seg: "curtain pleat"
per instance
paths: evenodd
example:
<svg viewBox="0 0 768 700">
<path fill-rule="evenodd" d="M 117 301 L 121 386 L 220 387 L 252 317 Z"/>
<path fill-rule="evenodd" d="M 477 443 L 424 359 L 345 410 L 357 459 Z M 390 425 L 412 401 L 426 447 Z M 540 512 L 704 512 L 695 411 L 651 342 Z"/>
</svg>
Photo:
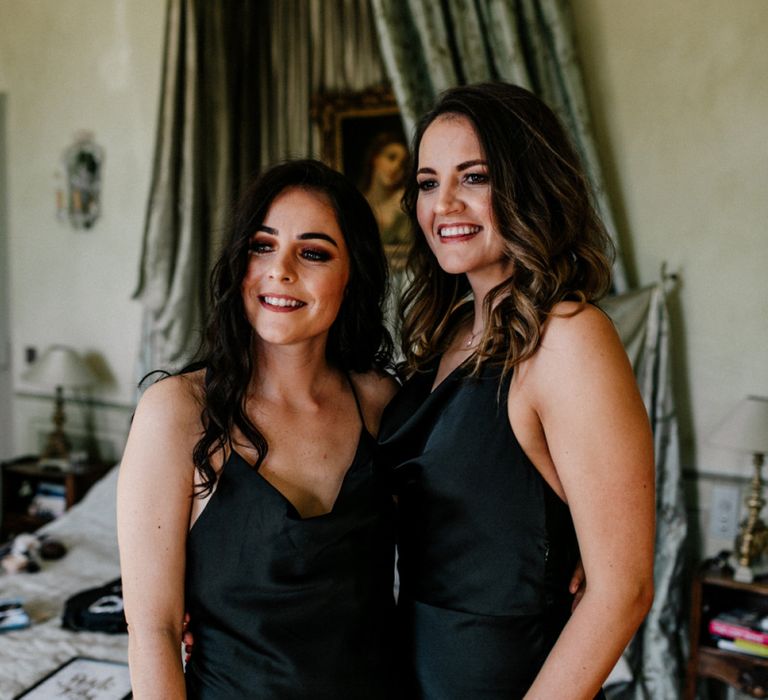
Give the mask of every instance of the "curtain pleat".
<svg viewBox="0 0 768 700">
<path fill-rule="evenodd" d="M 614 287 L 617 292 L 627 291 L 628 286 L 612 211 L 603 186 L 602 172 L 593 139 L 580 71 L 574 47 L 572 24 L 565 0 L 441 0 L 371 0 L 384 61 L 407 127 L 411 129 L 421 114 L 427 110 L 438 93 L 453 85 L 496 79 L 510 80 L 534 91 L 556 111 L 569 129 L 594 188 L 598 207 L 617 250 L 614 272 Z"/>
<path fill-rule="evenodd" d="M 196 73 L 199 41 L 198 24 L 191 3 L 178 0 L 168 4 L 162 89 L 152 183 L 146 219 L 138 285 L 134 296 L 143 302 L 146 317 L 144 327 L 150 332 L 145 338 L 144 355 L 160 356 L 158 341 L 161 337 L 167 352 L 162 354 L 161 365 L 173 363 L 178 357 L 177 349 L 190 343 L 190 336 L 200 323 L 200 287 L 196 282 L 193 271 L 200 259 L 202 246 L 200 187 L 201 176 L 196 168 L 190 166 L 197 156 L 200 128 L 197 83 L 186 79 L 187 75 Z"/>
<path fill-rule="evenodd" d="M 428 110 L 437 91 L 433 82 L 433 72 L 437 79 L 441 79 L 444 69 L 442 65 L 430 66 L 425 58 L 425 52 L 421 50 L 421 38 L 409 3 L 402 0 L 397 2 L 392 0 L 371 0 L 382 59 L 386 67 L 389 80 L 398 103 L 405 128 L 407 134 L 412 133 L 414 125 L 419 116 Z"/>
<path fill-rule="evenodd" d="M 177 368 L 190 360 L 199 345 L 207 300 L 207 285 L 211 264 L 220 247 L 232 205 L 248 175 L 258 167 L 259 137 L 253 126 L 257 104 L 258 78 L 253 70 L 260 38 L 258 4 L 222 0 L 213 4 L 202 0 L 168 0 L 163 75 L 153 174 L 146 217 L 138 286 L 134 295 L 143 303 L 145 312 L 141 371 Z"/>
<path fill-rule="evenodd" d="M 380 85 L 387 81 L 386 73 L 380 58 L 372 11 L 368 0 L 335 0 L 322 2 L 309 2 L 311 17 L 311 43 L 313 54 L 312 87 L 314 91 L 358 91 L 374 85 Z"/>
</svg>

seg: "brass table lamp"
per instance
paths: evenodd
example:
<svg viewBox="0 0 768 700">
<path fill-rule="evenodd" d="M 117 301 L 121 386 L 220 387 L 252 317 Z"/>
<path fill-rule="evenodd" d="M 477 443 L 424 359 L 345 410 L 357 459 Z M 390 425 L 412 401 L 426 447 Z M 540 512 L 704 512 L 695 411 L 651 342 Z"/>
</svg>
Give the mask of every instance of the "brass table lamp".
<svg viewBox="0 0 768 700">
<path fill-rule="evenodd" d="M 768 557 L 768 528 L 760 516 L 761 511 L 766 502 L 763 493 L 762 467 L 764 462 L 764 456 L 768 451 L 768 397 L 749 396 L 740 402 L 711 435 L 710 442 L 716 445 L 752 454 L 754 471 L 745 502 L 748 514 L 741 524 L 735 546 L 737 564 L 734 575 L 735 580 L 745 582 L 753 582 L 755 563 Z"/>
<path fill-rule="evenodd" d="M 55 390 L 55 404 L 52 420 L 54 428 L 48 437 L 47 443 L 41 454 L 41 460 L 68 460 L 71 447 L 69 439 L 64 431 L 66 417 L 64 411 L 64 388 L 82 388 L 96 383 L 97 378 L 93 371 L 89 368 L 74 349 L 61 345 L 52 345 L 26 370 L 22 378 L 29 383 Z"/>
</svg>

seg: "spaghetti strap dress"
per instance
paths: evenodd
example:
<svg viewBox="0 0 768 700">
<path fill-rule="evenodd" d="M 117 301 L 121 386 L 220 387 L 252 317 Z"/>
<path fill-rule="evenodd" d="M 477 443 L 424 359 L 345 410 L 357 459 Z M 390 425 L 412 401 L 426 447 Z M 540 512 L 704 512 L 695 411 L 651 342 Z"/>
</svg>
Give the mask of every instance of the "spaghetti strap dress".
<svg viewBox="0 0 768 700">
<path fill-rule="evenodd" d="M 382 700 L 393 698 L 393 630 L 394 516 L 390 487 L 374 467 L 375 440 L 363 427 L 355 456 L 330 513 L 303 519 L 289 500 L 234 450 L 223 467 L 213 495 L 189 533 L 187 548 L 186 599 L 195 645 L 185 673 L 188 698 L 214 699 L 255 698 L 262 700 L 335 700 L 339 699 Z"/>
<path fill-rule="evenodd" d="M 432 392 L 438 363 L 409 379 L 385 411 L 379 436 L 382 465 L 390 469 L 398 499 L 398 566 L 400 579 L 397 642 L 405 697 L 432 700 L 512 700 L 524 696 L 569 617 L 572 598 L 567 587 L 579 555 L 570 511 L 527 458 L 510 427 L 507 410 L 510 376 L 502 379 L 499 369 L 486 365 L 477 377 L 470 376 L 465 364 L 457 368 Z"/>
</svg>

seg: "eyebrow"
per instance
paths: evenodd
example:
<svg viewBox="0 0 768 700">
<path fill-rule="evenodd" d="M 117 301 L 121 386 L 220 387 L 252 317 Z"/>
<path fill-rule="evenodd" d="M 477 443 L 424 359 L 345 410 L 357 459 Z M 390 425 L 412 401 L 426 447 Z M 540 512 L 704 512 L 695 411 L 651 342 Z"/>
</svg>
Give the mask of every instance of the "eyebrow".
<svg viewBox="0 0 768 700">
<path fill-rule="evenodd" d="M 337 242 L 329 235 L 322 232 L 304 232 L 306 233 L 299 234 L 297 238 L 300 240 L 312 240 L 317 239 L 327 241 L 335 247 L 338 248 Z M 275 236 L 279 236 L 279 231 L 276 229 L 262 224 L 257 227 L 257 231 L 263 232 Z"/>
<path fill-rule="evenodd" d="M 488 162 L 483 159 L 472 159 L 474 160 L 465 161 L 460 163 L 456 166 L 456 170 L 461 171 L 465 170 L 468 168 L 478 165 L 487 166 Z M 426 173 L 430 174 L 434 174 L 437 172 L 432 168 L 424 167 L 418 169 L 417 174 Z"/>
</svg>

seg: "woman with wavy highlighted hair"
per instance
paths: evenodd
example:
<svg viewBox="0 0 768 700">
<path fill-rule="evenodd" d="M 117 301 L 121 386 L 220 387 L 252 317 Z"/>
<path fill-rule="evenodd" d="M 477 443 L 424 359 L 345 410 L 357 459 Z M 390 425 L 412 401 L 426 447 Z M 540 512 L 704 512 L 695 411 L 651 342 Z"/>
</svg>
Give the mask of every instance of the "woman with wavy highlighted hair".
<svg viewBox="0 0 768 700">
<path fill-rule="evenodd" d="M 600 687 L 651 605 L 654 532 L 654 476 L 650 425 L 627 357 L 611 321 L 594 304 L 610 287 L 610 241 L 596 213 L 584 171 L 557 118 L 541 100 L 523 88 L 500 82 L 449 89 L 419 122 L 414 140 L 412 174 L 406 184 L 404 205 L 417 232 L 407 265 L 411 281 L 403 302 L 402 346 L 407 382 L 385 411 L 380 434 L 382 458 L 392 470 L 398 499 L 399 641 L 406 696 L 432 700 L 536 698 L 585 700 L 601 695 Z M 587 576 L 586 592 L 573 613 L 568 581 L 580 555 Z"/>
<path fill-rule="evenodd" d="M 255 180 L 238 208 L 230 238 L 213 272 L 212 308 L 201 362 L 158 382 L 145 391 L 137 409 L 121 465 L 118 490 L 118 528 L 133 691 L 135 698 L 254 698 L 280 700 L 355 698 L 361 700 L 393 698 L 393 505 L 388 481 L 372 461 L 381 411 L 397 387 L 387 373 L 392 344 L 383 322 L 382 305 L 387 289 L 387 269 L 376 223 L 363 196 L 348 179 L 315 161 L 297 161 L 273 167 Z M 179 650 L 184 611 L 189 612 L 195 647 L 184 675 Z"/>
</svg>

